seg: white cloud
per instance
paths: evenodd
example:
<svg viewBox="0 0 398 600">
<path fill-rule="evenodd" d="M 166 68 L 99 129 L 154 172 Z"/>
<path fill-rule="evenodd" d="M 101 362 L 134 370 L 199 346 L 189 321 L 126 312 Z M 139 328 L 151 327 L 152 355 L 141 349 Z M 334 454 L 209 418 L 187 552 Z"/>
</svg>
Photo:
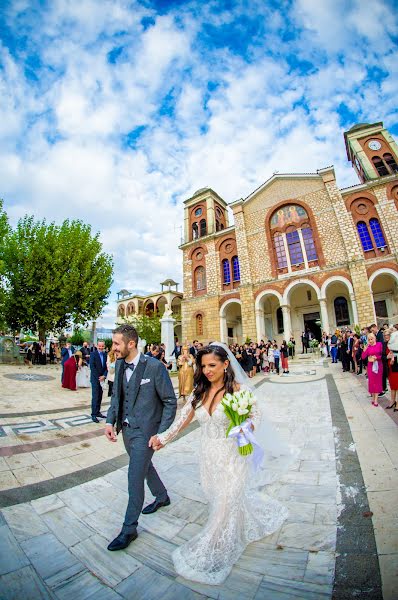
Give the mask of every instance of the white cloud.
<svg viewBox="0 0 398 600">
<path fill-rule="evenodd" d="M 45 11 L 31 2 L 12 2 L 7 9 L 8 26 L 24 42 L 9 50 L 1 46 L 0 103 L 0 178 L 7 209 L 13 221 L 27 212 L 50 219 L 81 218 L 100 231 L 105 250 L 114 254 L 116 270 L 112 298 L 102 321 L 113 324 L 114 294 L 119 288 L 153 292 L 168 275 L 181 282 L 181 252 L 177 249 L 183 218 L 183 200 L 199 188 L 209 185 L 228 201 L 246 196 L 275 172 L 307 172 L 334 163 L 340 186 L 357 182 L 345 156 L 343 133 L 346 124 L 342 106 L 357 121 L 385 120 L 387 128 L 395 123 L 397 87 L 397 51 L 389 36 L 396 32 L 396 17 L 388 3 L 375 0 L 371 11 L 358 2 L 329 1 L 297 0 L 293 4 L 282 2 L 278 11 L 262 2 L 235 2 L 234 9 L 224 10 L 218 2 L 186 3 L 161 15 L 152 8 L 125 0 L 55 0 Z M 24 70 L 26 57 L 32 56 L 37 79 L 31 78 Z M 139 138 L 128 141 L 127 135 L 139 127 L 144 127 Z M 120 53 L 112 64 L 108 57 L 116 48 Z M 368 75 L 376 66 L 383 70 L 383 75 Z M 143 17 L 150 17 L 153 24 L 142 25 Z"/>
</svg>

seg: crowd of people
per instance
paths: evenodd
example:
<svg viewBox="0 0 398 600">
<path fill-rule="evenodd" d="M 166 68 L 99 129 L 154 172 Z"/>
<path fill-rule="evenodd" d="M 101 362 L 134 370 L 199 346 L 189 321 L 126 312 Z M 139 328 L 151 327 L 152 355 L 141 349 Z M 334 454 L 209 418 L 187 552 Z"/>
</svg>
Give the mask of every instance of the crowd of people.
<svg viewBox="0 0 398 600">
<path fill-rule="evenodd" d="M 397 405 L 398 375 L 398 323 L 390 327 L 386 322 L 380 328 L 374 323 L 357 332 L 347 328 L 342 329 L 328 335 L 324 331 L 322 335 L 321 350 L 325 356 L 330 356 L 333 363 L 341 363 L 343 372 L 350 372 L 360 376 L 366 376 L 368 383 L 368 391 L 371 396 L 373 406 L 378 406 L 378 399 L 384 396 L 390 389 L 391 397 L 391 402 L 386 408 L 398 411 Z"/>
</svg>

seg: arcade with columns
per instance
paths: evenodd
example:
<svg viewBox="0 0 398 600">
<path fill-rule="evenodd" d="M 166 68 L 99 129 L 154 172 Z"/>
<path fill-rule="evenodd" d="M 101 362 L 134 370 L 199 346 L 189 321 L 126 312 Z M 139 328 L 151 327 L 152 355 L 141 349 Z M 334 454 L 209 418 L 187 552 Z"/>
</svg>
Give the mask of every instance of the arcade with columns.
<svg viewBox="0 0 398 600">
<path fill-rule="evenodd" d="M 331 332 L 342 326 L 366 326 L 373 322 L 398 323 L 398 146 L 380 121 L 373 124 L 357 124 L 344 134 L 347 156 L 360 180 L 359 184 L 343 189 L 338 188 L 333 167 L 319 169 L 316 173 L 276 174 L 246 197 L 228 204 L 211 188 L 202 188 L 184 202 L 185 240 L 183 244 L 184 296 L 182 303 L 182 339 L 208 341 L 218 339 L 227 343 L 274 338 L 280 341 L 293 335 L 297 341 L 306 328 L 319 339 L 322 331 Z M 234 224 L 230 224 L 229 211 L 233 212 Z"/>
</svg>

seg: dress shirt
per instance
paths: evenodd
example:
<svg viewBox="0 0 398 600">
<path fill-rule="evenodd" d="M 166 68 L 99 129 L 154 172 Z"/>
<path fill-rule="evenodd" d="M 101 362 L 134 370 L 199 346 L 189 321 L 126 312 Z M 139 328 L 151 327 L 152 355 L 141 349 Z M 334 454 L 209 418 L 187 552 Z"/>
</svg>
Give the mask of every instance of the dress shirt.
<svg viewBox="0 0 398 600">
<path fill-rule="evenodd" d="M 140 353 L 137 353 L 137 355 L 132 362 L 127 363 L 127 361 L 125 361 L 127 364 L 134 365 L 134 370 L 137 366 L 140 358 Z M 125 373 L 128 383 L 134 371 L 133 370 L 129 368 L 126 368 Z"/>
</svg>

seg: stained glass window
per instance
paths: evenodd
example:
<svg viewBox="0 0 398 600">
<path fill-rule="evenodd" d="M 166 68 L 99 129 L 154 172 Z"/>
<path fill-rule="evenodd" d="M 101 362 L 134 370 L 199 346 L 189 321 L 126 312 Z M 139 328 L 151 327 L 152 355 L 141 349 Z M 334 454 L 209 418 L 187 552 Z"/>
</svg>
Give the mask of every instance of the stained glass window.
<svg viewBox="0 0 398 600">
<path fill-rule="evenodd" d="M 283 238 L 282 234 L 278 233 L 274 235 L 274 244 L 276 253 L 277 261 L 278 268 L 286 268 L 288 263 L 287 264 L 287 260 Z"/>
<path fill-rule="evenodd" d="M 203 316 L 200 314 L 199 313 L 196 317 L 196 335 L 201 336 L 199 335 L 203 335 Z"/>
<path fill-rule="evenodd" d="M 369 233 L 368 228 L 365 222 L 358 222 L 357 224 L 357 228 L 363 249 L 365 252 L 371 250 L 373 250 L 373 244 Z"/>
<path fill-rule="evenodd" d="M 297 230 L 286 233 L 286 237 L 290 256 L 291 264 L 294 265 L 300 264 L 304 262 L 302 249 L 301 247 L 299 235 Z"/>
<path fill-rule="evenodd" d="M 206 285 L 206 279 L 205 270 L 203 266 L 199 266 L 195 271 L 195 278 L 196 290 L 201 290 L 205 289 Z"/>
<path fill-rule="evenodd" d="M 373 218 L 371 219 L 370 219 L 369 223 L 377 248 L 385 247 L 387 245 L 386 244 L 383 233 L 380 226 L 378 219 L 374 218 Z"/>
<path fill-rule="evenodd" d="M 312 229 L 308 227 L 302 228 L 302 232 L 307 259 L 309 261 L 313 261 L 318 259 L 317 254 L 314 242 L 313 236 Z"/>
<path fill-rule="evenodd" d="M 232 259 L 233 280 L 234 281 L 240 281 L 240 271 L 239 260 L 237 256 L 234 256 Z"/>
<path fill-rule="evenodd" d="M 223 283 L 226 285 L 231 283 L 231 279 L 230 264 L 228 259 L 224 259 L 222 262 L 223 270 Z"/>
</svg>

